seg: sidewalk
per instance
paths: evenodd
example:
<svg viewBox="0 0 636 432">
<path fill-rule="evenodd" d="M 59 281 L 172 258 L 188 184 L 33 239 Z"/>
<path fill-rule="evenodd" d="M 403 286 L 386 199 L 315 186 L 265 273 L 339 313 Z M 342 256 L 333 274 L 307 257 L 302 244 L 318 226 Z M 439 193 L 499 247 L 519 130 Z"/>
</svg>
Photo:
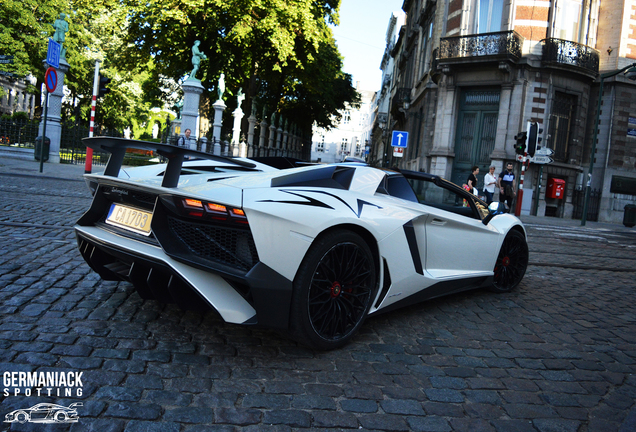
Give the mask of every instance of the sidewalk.
<svg viewBox="0 0 636 432">
<path fill-rule="evenodd" d="M 556 227 L 566 227 L 569 229 L 583 229 L 603 231 L 609 231 L 629 233 L 636 233 L 636 227 L 632 228 L 628 228 L 621 224 L 599 222 L 587 221 L 585 226 L 581 226 L 581 219 L 572 219 L 551 217 L 547 217 L 524 215 L 522 215 L 518 218 L 527 226 L 538 225 Z"/>
<path fill-rule="evenodd" d="M 52 178 L 57 179 L 83 181 L 83 176 L 85 172 L 84 164 L 80 165 L 52 163 L 44 162 L 42 173 L 40 173 L 40 162 L 30 158 L 26 158 L 11 152 L 6 152 L 0 151 L 0 175 L 7 175 L 19 177 L 22 176 L 30 176 L 44 178 Z M 93 166 L 93 173 L 103 172 L 104 166 Z"/>
<path fill-rule="evenodd" d="M 21 158 L 15 158 L 0 151 L 0 176 L 8 175 L 13 176 L 28 176 L 69 180 L 82 181 L 85 170 L 83 165 L 43 163 L 43 173 L 39 173 L 40 165 L 38 161 Z M 533 225 L 564 227 L 594 230 L 629 232 L 636 232 L 636 227 L 632 228 L 627 228 L 621 224 L 617 224 L 587 221 L 585 227 L 581 226 L 581 221 L 577 219 L 569 219 L 550 217 L 545 217 L 522 215 L 520 218 L 524 224 Z M 93 166 L 93 173 L 98 173 L 103 172 L 104 166 Z"/>
</svg>

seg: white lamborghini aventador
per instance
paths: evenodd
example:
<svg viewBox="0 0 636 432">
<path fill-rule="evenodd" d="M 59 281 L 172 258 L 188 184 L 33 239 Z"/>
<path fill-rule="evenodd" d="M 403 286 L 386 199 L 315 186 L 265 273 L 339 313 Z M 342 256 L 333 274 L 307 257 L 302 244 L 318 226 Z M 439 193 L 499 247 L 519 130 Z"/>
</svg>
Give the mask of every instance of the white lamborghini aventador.
<svg viewBox="0 0 636 432">
<path fill-rule="evenodd" d="M 518 285 L 527 270 L 528 254 L 525 229 L 520 221 L 494 202 L 488 209 L 486 203 L 461 188 L 437 176 L 416 172 L 383 170 L 358 164 L 317 165 L 285 170 L 272 169 L 249 160 L 220 157 L 167 145 L 104 137 L 85 139 L 87 147 L 112 153 L 104 174 L 85 176 L 95 196 L 90 208 L 75 226 L 80 251 L 89 265 L 104 279 L 131 281 L 142 298 L 175 303 L 186 309 L 214 308 L 226 322 L 280 329 L 315 349 L 332 349 L 343 345 L 355 335 L 367 316 L 439 296 L 482 287 L 505 293 Z M 124 170 L 120 169 L 127 147 L 154 150 L 168 160 L 168 164 Z M 184 157 L 202 158 L 184 162 Z"/>
</svg>

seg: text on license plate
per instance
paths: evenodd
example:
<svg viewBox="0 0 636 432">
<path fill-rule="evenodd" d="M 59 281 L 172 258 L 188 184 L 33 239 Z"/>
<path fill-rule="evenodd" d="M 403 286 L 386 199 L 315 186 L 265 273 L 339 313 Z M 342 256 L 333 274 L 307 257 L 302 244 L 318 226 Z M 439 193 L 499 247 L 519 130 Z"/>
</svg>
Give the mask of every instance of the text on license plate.
<svg viewBox="0 0 636 432">
<path fill-rule="evenodd" d="M 110 210 L 106 219 L 106 223 L 113 225 L 135 232 L 145 235 L 150 235 L 150 228 L 152 216 L 152 213 L 134 208 L 112 203 Z"/>
</svg>

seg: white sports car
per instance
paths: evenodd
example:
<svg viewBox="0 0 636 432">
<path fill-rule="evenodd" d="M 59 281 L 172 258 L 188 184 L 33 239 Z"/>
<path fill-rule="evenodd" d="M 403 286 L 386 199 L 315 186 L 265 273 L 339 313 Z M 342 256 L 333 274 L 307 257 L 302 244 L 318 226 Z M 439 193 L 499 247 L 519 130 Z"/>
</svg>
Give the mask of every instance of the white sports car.
<svg viewBox="0 0 636 432">
<path fill-rule="evenodd" d="M 84 139 L 88 147 L 112 153 L 104 174 L 85 176 L 94 194 L 92 205 L 75 226 L 79 248 L 85 260 L 103 279 L 131 281 L 142 298 L 175 303 L 186 309 L 214 308 L 226 322 L 282 329 L 301 342 L 317 349 L 332 349 L 343 345 L 354 336 L 367 316 L 428 299 L 473 288 L 486 287 L 503 293 L 512 289 L 523 279 L 529 259 L 524 226 L 516 217 L 503 213 L 503 205 L 487 204 L 461 188 L 437 176 L 416 172 L 398 172 L 354 164 L 316 165 L 277 171 L 247 160 L 224 158 L 173 146 L 114 138 L 99 137 Z M 127 147 L 153 150 L 169 160 L 165 165 L 121 170 Z M 185 156 L 203 159 L 183 162 Z"/>
</svg>

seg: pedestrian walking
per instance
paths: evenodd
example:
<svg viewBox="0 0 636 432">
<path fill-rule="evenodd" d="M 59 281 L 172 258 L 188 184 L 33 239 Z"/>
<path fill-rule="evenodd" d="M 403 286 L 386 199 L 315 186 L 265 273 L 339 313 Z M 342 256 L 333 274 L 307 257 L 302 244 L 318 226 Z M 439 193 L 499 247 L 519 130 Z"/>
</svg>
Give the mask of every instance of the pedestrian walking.
<svg viewBox="0 0 636 432">
<path fill-rule="evenodd" d="M 484 179 L 484 187 L 483 191 L 485 194 L 487 203 L 490 204 L 493 200 L 496 184 L 497 186 L 497 177 L 495 177 L 495 166 L 489 167 L 489 172 L 485 174 Z"/>
<path fill-rule="evenodd" d="M 467 184 L 469 187 L 469 191 L 475 195 L 478 196 L 478 181 L 476 176 L 479 172 L 479 167 L 474 165 L 471 169 L 471 175 L 470 173 L 467 180 Z"/>
<path fill-rule="evenodd" d="M 501 173 L 498 178 L 498 185 L 500 192 L 500 202 L 505 202 L 508 208 L 508 212 L 510 212 L 515 195 L 516 197 L 515 186 L 515 175 L 513 172 L 513 165 L 510 161 L 507 165 L 506 170 Z"/>
</svg>

